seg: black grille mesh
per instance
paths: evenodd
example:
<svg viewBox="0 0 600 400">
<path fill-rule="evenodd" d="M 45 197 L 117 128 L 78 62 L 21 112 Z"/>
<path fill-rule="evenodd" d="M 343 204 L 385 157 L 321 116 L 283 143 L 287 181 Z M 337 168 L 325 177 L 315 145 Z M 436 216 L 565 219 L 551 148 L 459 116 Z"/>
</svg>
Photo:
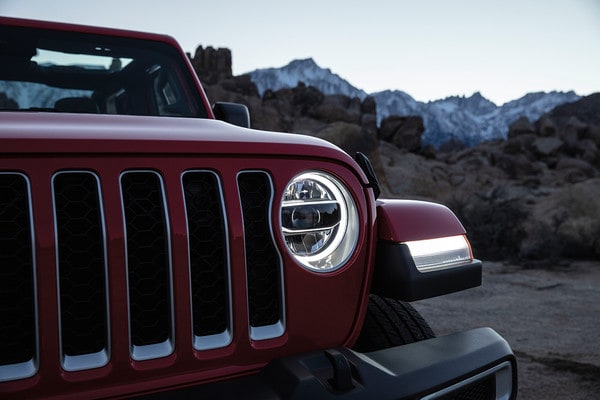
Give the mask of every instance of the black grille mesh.
<svg viewBox="0 0 600 400">
<path fill-rule="evenodd" d="M 496 397 L 495 374 L 490 376 L 459 389 L 447 395 L 440 398 L 440 400 L 494 400 Z"/>
<path fill-rule="evenodd" d="M 61 173 L 54 178 L 54 195 L 56 219 L 56 229 L 58 248 L 58 263 L 62 344 L 63 354 L 74 356 L 99 352 L 107 347 L 107 306 L 105 257 L 104 252 L 105 247 L 98 184 L 95 176 L 89 173 Z"/>
<path fill-rule="evenodd" d="M 228 274 L 225 219 L 223 214 L 222 201 L 217 178 L 212 172 L 189 172 L 183 175 L 183 183 L 188 224 L 193 315 L 193 327 L 195 336 L 203 336 L 223 333 L 228 327 L 229 298 L 228 293 Z"/>
<path fill-rule="evenodd" d="M 36 342 L 35 333 L 34 279 L 33 272 L 32 234 L 31 230 L 29 199 L 27 183 L 24 177 L 18 174 L 0 174 L 0 330 L 0 365 L 6 365 L 26 362 L 34 358 Z"/>
<path fill-rule="evenodd" d="M 272 188 L 268 175 L 263 172 L 245 172 L 238 175 L 238 182 L 243 215 L 247 271 L 249 310 L 250 325 L 254 327 L 273 325 L 280 321 L 282 308 L 280 292 L 280 261 L 271 236 L 271 230 L 269 217 L 272 193 Z"/>
<path fill-rule="evenodd" d="M 168 235 L 161 182 L 159 176 L 152 172 L 131 172 L 123 175 L 121 181 L 125 218 L 128 266 L 130 317 L 130 326 L 133 346 L 142 346 L 166 342 L 170 337 L 171 316 L 170 303 L 170 283 Z"/>
</svg>

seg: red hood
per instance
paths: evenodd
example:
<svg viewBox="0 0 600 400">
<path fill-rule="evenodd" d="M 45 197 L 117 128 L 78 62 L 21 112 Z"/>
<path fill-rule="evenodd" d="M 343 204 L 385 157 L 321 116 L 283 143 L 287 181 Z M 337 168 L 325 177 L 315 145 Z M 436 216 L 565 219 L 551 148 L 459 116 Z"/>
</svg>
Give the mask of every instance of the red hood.
<svg viewBox="0 0 600 400">
<path fill-rule="evenodd" d="M 354 164 L 351 157 L 333 144 L 320 139 L 304 135 L 263 131 L 241 128 L 217 120 L 184 118 L 98 115 L 2 112 L 0 122 L 0 154 L 15 153 L 51 154 L 82 153 L 124 153 L 199 154 L 261 155 L 304 156 L 334 159 L 346 164 Z"/>
</svg>

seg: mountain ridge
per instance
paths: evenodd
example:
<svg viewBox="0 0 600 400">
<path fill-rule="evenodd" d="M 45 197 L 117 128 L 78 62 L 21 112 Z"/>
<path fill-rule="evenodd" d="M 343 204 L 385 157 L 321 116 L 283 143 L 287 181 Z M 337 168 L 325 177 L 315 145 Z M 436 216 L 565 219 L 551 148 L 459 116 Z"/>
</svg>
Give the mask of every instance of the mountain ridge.
<svg viewBox="0 0 600 400">
<path fill-rule="evenodd" d="M 451 96 L 441 99 L 426 102 L 418 101 L 402 90 L 386 90 L 369 94 L 353 85 L 327 68 L 322 68 L 311 58 L 294 60 L 283 67 L 259 69 L 249 72 L 250 79 L 255 83 L 261 96 L 269 90 L 275 91 L 281 89 L 294 87 L 301 83 L 314 87 L 326 95 L 341 94 L 350 97 L 357 97 L 363 100 L 368 96 L 374 97 L 377 107 L 377 123 L 390 116 L 397 115 L 417 115 L 423 118 L 425 129 L 423 136 L 423 144 L 438 148 L 448 142 L 458 142 L 471 147 L 487 140 L 506 139 L 509 125 L 521 117 L 534 121 L 557 106 L 575 101 L 582 98 L 573 91 L 565 92 L 554 91 L 548 92 L 533 92 L 499 106 L 483 96 L 479 91 L 469 96 Z"/>
<path fill-rule="evenodd" d="M 312 58 L 294 60 L 282 67 L 265 68 L 252 71 L 249 74 L 256 85 L 261 97 L 268 90 L 278 90 L 284 88 L 293 88 L 302 82 L 308 85 L 316 87 L 325 94 L 341 94 L 350 97 L 359 97 L 361 100 L 368 96 L 366 92 L 355 87 L 346 80 L 334 73 L 328 68 L 321 68 Z"/>
</svg>

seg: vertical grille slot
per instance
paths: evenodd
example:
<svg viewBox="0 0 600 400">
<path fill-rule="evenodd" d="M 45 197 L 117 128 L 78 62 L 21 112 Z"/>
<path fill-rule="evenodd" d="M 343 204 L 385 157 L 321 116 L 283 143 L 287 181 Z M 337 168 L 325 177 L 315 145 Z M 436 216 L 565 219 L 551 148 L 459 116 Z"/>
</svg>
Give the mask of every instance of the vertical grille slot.
<svg viewBox="0 0 600 400">
<path fill-rule="evenodd" d="M 130 336 L 132 356 L 136 361 L 162 357 L 171 354 L 173 350 L 172 292 L 170 254 L 170 235 L 162 180 L 157 173 L 149 171 L 134 171 L 125 173 L 121 177 L 121 188 L 124 212 L 128 277 L 128 289 L 130 324 Z"/>
<path fill-rule="evenodd" d="M 230 281 L 226 224 L 222 193 L 216 174 L 208 171 L 190 171 L 183 174 L 182 181 L 186 211 L 189 247 L 194 345 L 199 350 L 228 346 L 231 340 Z"/>
<path fill-rule="evenodd" d="M 28 180 L 25 176 L 15 173 L 0 173 L 0 292 L 3 296 L 0 300 L 0 381 L 26 378 L 35 374 L 37 367 L 37 347 L 35 287 L 33 237 L 31 205 Z"/>
<path fill-rule="evenodd" d="M 250 329 L 251 338 L 257 340 L 266 339 L 280 336 L 284 330 L 283 282 L 281 260 L 276 248 L 271 232 L 271 207 L 273 199 L 273 189 L 270 177 L 263 171 L 249 171 L 238 174 L 238 183 L 243 216 L 246 259 Z"/>
<path fill-rule="evenodd" d="M 57 174 L 53 177 L 53 185 L 57 255 L 57 267 L 60 313 L 60 333 L 63 368 L 68 371 L 94 368 L 104 365 L 108 362 L 109 346 L 106 249 L 99 181 L 94 174 L 87 172 L 66 172 Z"/>
</svg>

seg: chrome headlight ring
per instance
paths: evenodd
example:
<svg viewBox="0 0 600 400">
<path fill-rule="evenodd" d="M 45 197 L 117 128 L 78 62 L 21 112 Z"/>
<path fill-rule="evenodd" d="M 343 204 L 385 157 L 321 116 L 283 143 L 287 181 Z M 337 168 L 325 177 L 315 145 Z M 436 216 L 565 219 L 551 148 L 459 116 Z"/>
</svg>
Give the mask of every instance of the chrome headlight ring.
<svg viewBox="0 0 600 400">
<path fill-rule="evenodd" d="M 294 177 L 287 185 L 282 197 L 281 210 L 281 229 L 286 246 L 291 255 L 304 267 L 312 271 L 323 272 L 333 271 L 341 267 L 350 257 L 356 246 L 359 232 L 358 215 L 357 207 L 349 191 L 338 179 L 327 173 L 319 171 L 306 171 Z"/>
</svg>

